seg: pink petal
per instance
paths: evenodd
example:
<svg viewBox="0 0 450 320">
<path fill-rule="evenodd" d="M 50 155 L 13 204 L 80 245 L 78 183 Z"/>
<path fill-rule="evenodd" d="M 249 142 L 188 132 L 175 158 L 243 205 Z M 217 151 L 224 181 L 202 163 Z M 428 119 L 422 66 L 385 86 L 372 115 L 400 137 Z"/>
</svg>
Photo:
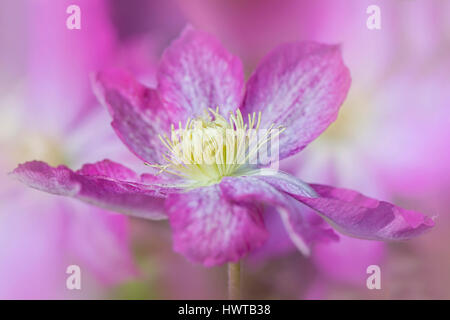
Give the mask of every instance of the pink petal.
<svg viewBox="0 0 450 320">
<path fill-rule="evenodd" d="M 339 46 L 310 43 L 296 43 L 286 44 L 278 47 L 265 57 L 247 83 L 246 94 L 242 108 L 243 113 L 263 111 L 261 128 L 268 128 L 273 122 L 277 125 L 283 125 L 287 129 L 280 135 L 280 160 L 298 152 L 317 137 L 336 119 L 338 111 L 346 96 L 350 86 L 351 80 L 349 71 L 343 63 Z"/>
<path fill-rule="evenodd" d="M 17 24 L 22 27 L 22 23 L 15 19 L 16 25 L 3 25 L 2 29 L 12 29 L 17 30 L 8 45 L 8 53 L 12 55 L 10 59 L 2 56 L 1 61 L 9 61 L 8 65 L 26 62 L 27 75 L 23 80 L 26 87 L 27 93 L 25 102 L 33 121 L 39 115 L 39 119 L 45 119 L 45 127 L 62 130 L 73 124 L 81 113 L 90 112 L 97 109 L 93 100 L 88 79 L 89 72 L 99 69 L 111 63 L 117 46 L 115 29 L 111 22 L 108 12 L 109 2 L 102 0 L 81 0 L 76 3 L 81 9 L 81 29 L 75 31 L 66 28 L 66 22 L 69 16 L 65 10 L 75 2 L 69 0 L 56 1 L 50 8 L 48 1 L 42 1 L 22 2 L 20 10 L 34 13 L 27 18 L 29 25 L 39 25 L 39 28 L 28 28 L 24 25 L 27 40 L 19 43 L 27 43 L 27 52 L 19 47 L 14 50 L 9 46 L 16 42 L 14 38 L 21 38 Z M 6 71 L 2 62 L 2 76 L 6 76 Z M 7 7 L 2 7 L 2 13 L 8 12 Z M 15 1 L 18 7 L 22 1 Z M 4 23 L 9 22 L 2 17 Z"/>
<path fill-rule="evenodd" d="M 139 180 L 139 176 L 132 170 L 120 164 L 107 159 L 96 163 L 90 164 L 84 164 L 81 169 L 76 172 L 82 175 L 89 176 L 110 178 L 123 181 L 130 181 L 134 182 Z"/>
<path fill-rule="evenodd" d="M 292 194 L 292 196 L 316 211 L 337 229 L 343 233 L 354 237 L 375 240 L 399 240 L 408 239 L 419 235 L 434 226 L 433 220 L 422 214 L 417 212 L 404 209 L 396 206 L 392 204 L 367 197 L 355 191 L 344 189 L 335 188 L 328 186 L 311 184 L 311 186 L 318 196 L 313 198 Z"/>
<path fill-rule="evenodd" d="M 107 107 L 113 119 L 112 125 L 116 133 L 127 147 L 137 156 L 143 160 L 152 163 L 160 163 L 162 154 L 167 151 L 160 141 L 159 136 L 169 132 L 170 120 L 167 112 L 163 107 L 157 92 L 140 84 L 130 76 L 124 72 L 118 71 L 110 71 L 95 74 L 92 78 L 93 87 L 99 101 Z"/>
<path fill-rule="evenodd" d="M 164 103 L 168 105 L 171 111 L 178 114 L 178 120 L 186 121 L 188 117 L 194 117 L 203 115 L 206 109 L 219 107 L 222 114 L 227 115 L 239 107 L 242 98 L 244 77 L 240 60 L 226 51 L 215 38 L 203 32 L 187 27 L 180 36 L 163 53 L 158 72 L 158 90 Z"/>
<path fill-rule="evenodd" d="M 149 170 L 155 173 L 144 173 L 139 176 L 136 172 L 116 162 L 107 159 L 94 163 L 90 163 L 84 164 L 82 168 L 76 171 L 76 173 L 86 176 L 99 177 L 123 181 L 136 182 L 140 184 L 145 184 L 144 188 L 148 189 L 156 186 L 159 192 L 166 194 L 181 191 L 181 186 L 185 181 L 177 177 L 159 171 L 159 169 L 155 170 L 149 166 Z"/>
<path fill-rule="evenodd" d="M 310 245 L 315 242 L 326 242 L 332 240 L 338 240 L 337 236 L 317 214 L 285 193 L 279 191 L 271 185 L 255 175 L 256 176 L 243 176 L 223 179 L 220 186 L 225 196 L 231 201 L 242 203 L 261 203 L 275 207 L 280 214 L 281 218 L 290 237 L 296 246 L 303 254 L 308 255 L 310 251 Z"/>
<path fill-rule="evenodd" d="M 181 186 L 184 182 L 183 180 L 169 174 L 161 173 L 157 170 L 152 170 L 156 173 L 145 173 L 140 176 L 130 169 L 120 164 L 107 159 L 105 160 L 91 164 L 84 164 L 81 169 L 76 171 L 76 173 L 86 176 L 102 177 L 105 178 L 123 181 L 136 182 L 146 185 L 145 188 L 156 187 L 160 193 L 165 194 L 181 191 Z"/>
<path fill-rule="evenodd" d="M 230 261 L 236 262 L 250 251 L 262 245 L 267 238 L 268 234 L 265 228 L 260 211 L 254 205 L 240 204 L 228 201 L 217 184 L 212 186 L 195 189 L 189 192 L 169 195 L 166 204 L 169 219 L 173 232 L 174 250 L 184 255 L 191 261 L 202 263 L 206 266 L 218 265 Z"/>
<path fill-rule="evenodd" d="M 258 263 L 258 262 L 283 256 L 295 250 L 295 246 L 286 230 L 285 224 L 280 218 L 279 214 L 275 207 L 268 207 L 264 209 L 263 217 L 269 236 L 266 242 L 259 248 L 255 250 L 249 255 L 249 261 Z"/>
<path fill-rule="evenodd" d="M 164 201 L 166 196 L 165 192 L 161 192 L 160 188 L 156 186 L 145 185 L 141 183 L 117 180 L 116 178 L 130 173 L 126 168 L 110 161 L 95 165 L 89 165 L 76 172 L 74 172 L 65 166 L 61 166 L 54 168 L 43 162 L 37 161 L 32 161 L 20 165 L 10 174 L 20 181 L 33 188 L 57 195 L 72 197 L 97 206 L 114 211 L 138 217 L 157 220 L 166 218 L 164 211 Z M 105 176 L 105 172 L 112 172 L 114 176 Z"/>
<path fill-rule="evenodd" d="M 131 231 L 128 224 L 128 220 L 126 216 L 110 213 L 93 206 L 87 205 L 70 200 L 68 201 L 54 201 L 56 208 L 54 214 L 59 215 L 63 215 L 63 219 L 59 219 L 59 231 L 63 239 L 59 239 L 60 242 L 58 250 L 69 252 L 81 262 L 80 267 L 82 271 L 86 265 L 86 271 L 92 270 L 97 278 L 106 284 L 119 284 L 131 279 L 129 277 L 138 275 L 138 270 L 134 262 L 134 258 L 133 253 L 130 249 L 130 241 Z M 32 215 L 38 213 L 33 211 L 29 213 Z M 64 206 L 65 210 L 60 209 Z M 52 272 L 58 272 L 56 269 Z M 38 218 L 42 218 L 39 214 Z"/>
</svg>

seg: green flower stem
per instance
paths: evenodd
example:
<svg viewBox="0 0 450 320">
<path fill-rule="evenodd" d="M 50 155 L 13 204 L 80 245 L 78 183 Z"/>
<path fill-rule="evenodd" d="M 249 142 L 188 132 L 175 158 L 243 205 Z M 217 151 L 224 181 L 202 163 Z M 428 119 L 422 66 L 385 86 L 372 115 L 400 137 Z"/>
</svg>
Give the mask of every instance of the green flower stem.
<svg viewBox="0 0 450 320">
<path fill-rule="evenodd" d="M 238 263 L 228 263 L 228 299 L 231 300 L 239 300 L 241 297 L 241 281 L 240 276 L 241 278 L 240 271 L 240 262 L 236 262 Z"/>
</svg>

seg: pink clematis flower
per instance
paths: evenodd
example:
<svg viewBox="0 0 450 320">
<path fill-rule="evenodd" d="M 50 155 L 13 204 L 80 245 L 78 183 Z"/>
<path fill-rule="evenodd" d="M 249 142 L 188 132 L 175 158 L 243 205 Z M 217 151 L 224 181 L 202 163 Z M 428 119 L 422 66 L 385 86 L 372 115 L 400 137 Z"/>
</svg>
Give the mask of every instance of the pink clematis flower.
<svg viewBox="0 0 450 320">
<path fill-rule="evenodd" d="M 322 133 L 335 120 L 349 88 L 351 80 L 349 71 L 343 63 L 339 47 L 311 42 L 285 44 L 274 49 L 260 64 L 248 81 L 244 92 L 244 79 L 241 61 L 228 52 L 212 36 L 188 27 L 163 54 L 157 74 L 158 88 L 147 88 L 123 72 L 102 72 L 93 77 L 94 89 L 100 101 L 107 107 L 113 118 L 112 126 L 120 138 L 134 154 L 160 171 L 139 175 L 118 163 L 108 160 L 86 165 L 75 172 L 64 166 L 54 168 L 43 162 L 33 161 L 21 165 L 11 173 L 26 185 L 54 194 L 67 196 L 119 212 L 143 218 L 156 220 L 168 218 L 173 231 L 174 249 L 192 261 L 211 266 L 238 260 L 267 241 L 268 235 L 262 213 L 267 206 L 276 209 L 291 239 L 301 252 L 308 255 L 312 242 L 337 241 L 338 237 L 325 221 L 348 236 L 374 240 L 401 240 L 417 236 L 433 226 L 433 220 L 415 211 L 406 210 L 386 202 L 369 198 L 355 191 L 316 184 L 308 184 L 295 177 L 267 167 L 270 163 L 296 154 Z M 279 141 L 279 158 L 251 164 L 244 155 L 260 151 L 262 144 L 248 143 L 254 131 L 266 131 L 265 139 L 277 137 Z M 234 133 L 221 143 L 224 131 Z M 195 132 L 200 132 L 207 139 L 196 139 Z"/>
</svg>

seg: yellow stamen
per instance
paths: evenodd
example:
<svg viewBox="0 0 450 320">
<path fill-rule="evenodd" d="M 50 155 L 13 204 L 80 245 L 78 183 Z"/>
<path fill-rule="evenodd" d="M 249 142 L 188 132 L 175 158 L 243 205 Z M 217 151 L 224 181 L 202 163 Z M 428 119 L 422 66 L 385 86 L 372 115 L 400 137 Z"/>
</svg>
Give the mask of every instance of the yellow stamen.
<svg viewBox="0 0 450 320">
<path fill-rule="evenodd" d="M 219 107 L 215 110 L 208 109 L 205 116 L 193 119 L 188 119 L 184 127 L 179 122 L 177 130 L 172 124 L 170 138 L 166 135 L 158 136 L 168 151 L 164 158 L 168 163 L 161 165 L 149 165 L 160 169 L 160 172 L 167 172 L 191 180 L 200 185 L 207 185 L 219 182 L 223 177 L 236 175 L 246 168 L 251 168 L 251 164 L 255 164 L 258 153 L 268 142 L 278 137 L 284 129 L 273 124 L 260 136 L 261 112 L 248 114 L 248 121 L 246 125 L 240 110 L 230 114 L 228 120 L 219 113 Z"/>
</svg>

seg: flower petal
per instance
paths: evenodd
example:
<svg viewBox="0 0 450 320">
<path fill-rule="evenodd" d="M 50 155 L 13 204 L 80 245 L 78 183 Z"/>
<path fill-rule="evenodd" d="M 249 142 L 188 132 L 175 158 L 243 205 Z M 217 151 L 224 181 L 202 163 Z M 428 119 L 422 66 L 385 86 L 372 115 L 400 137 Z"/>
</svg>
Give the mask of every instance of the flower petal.
<svg viewBox="0 0 450 320">
<path fill-rule="evenodd" d="M 328 222 L 340 232 L 354 237 L 373 240 L 398 240 L 407 239 L 419 235 L 434 225 L 433 220 L 420 213 L 404 209 L 389 203 L 367 197 L 355 191 L 314 184 L 308 185 L 292 176 L 285 174 L 275 174 L 269 175 L 270 170 L 264 169 L 263 174 L 259 178 L 275 186 L 316 211 Z"/>
<path fill-rule="evenodd" d="M 99 177 L 110 178 L 117 180 L 126 181 L 130 181 L 134 182 L 139 181 L 139 176 L 132 170 L 118 163 L 116 163 L 108 159 L 91 164 L 84 164 L 81 169 L 77 170 L 77 173 L 82 175 L 89 176 Z"/>
<path fill-rule="evenodd" d="M 172 112 L 178 114 L 178 120 L 184 122 L 189 117 L 203 116 L 206 109 L 219 107 L 222 114 L 228 116 L 229 112 L 237 109 L 241 102 L 243 91 L 243 77 L 242 65 L 239 59 L 231 54 L 213 37 L 203 32 L 195 30 L 191 27 L 187 27 L 180 36 L 164 51 L 158 71 L 158 90 L 162 99 Z"/>
<path fill-rule="evenodd" d="M 286 130 L 280 135 L 280 159 L 285 158 L 301 150 L 324 131 L 336 118 L 338 111 L 346 96 L 350 86 L 351 79 L 349 71 L 343 63 L 339 46 L 309 42 L 305 43 L 292 43 L 279 46 L 268 55 L 258 67 L 247 83 L 246 94 L 242 108 L 243 113 L 264 111 L 260 128 L 267 128 L 273 123 L 284 126 Z"/>
<path fill-rule="evenodd" d="M 173 194 L 169 195 L 166 203 L 166 207 L 173 232 L 174 242 L 174 250 L 184 255 L 192 261 L 202 263 L 206 266 L 218 265 L 230 261 L 236 262 L 250 251 L 262 245 L 268 236 L 261 214 L 258 208 L 252 205 L 233 203 L 225 199 L 218 185 L 199 188 L 185 193 Z"/>
<path fill-rule="evenodd" d="M 39 161 L 32 161 L 20 165 L 10 174 L 20 181 L 33 188 L 58 195 L 73 197 L 88 203 L 96 205 L 103 208 L 137 217 L 158 220 L 167 218 L 164 212 L 164 202 L 166 194 L 157 187 L 133 182 L 117 180 L 115 178 L 124 176 L 131 177 L 130 171 L 122 166 L 112 162 L 94 165 L 89 165 L 76 172 L 74 172 L 65 166 L 61 166 L 54 168 L 43 162 Z M 108 172 L 114 174 L 109 176 L 104 175 Z"/>
<path fill-rule="evenodd" d="M 117 71 L 96 73 L 92 78 L 93 88 L 100 102 L 107 107 L 113 119 L 112 125 L 115 131 L 124 144 L 137 156 L 146 162 L 155 163 L 161 163 L 161 156 L 167 151 L 160 141 L 159 136 L 169 132 L 170 122 L 168 113 L 164 110 L 157 92 L 140 84 L 125 72 Z"/>
<path fill-rule="evenodd" d="M 293 252 L 296 248 L 289 235 L 286 230 L 285 225 L 281 219 L 279 213 L 275 207 L 266 207 L 264 210 L 263 217 L 269 236 L 266 242 L 259 248 L 253 251 L 249 256 L 249 260 L 257 262 L 273 258 L 284 256 L 289 252 Z"/>
<path fill-rule="evenodd" d="M 315 242 L 321 242 L 334 241 L 339 240 L 337 236 L 322 219 L 312 210 L 291 197 L 287 194 L 279 191 L 256 175 L 254 176 L 245 176 L 228 178 L 224 178 L 220 185 L 224 195 L 231 201 L 239 203 L 263 203 L 267 205 L 275 207 L 279 213 L 287 231 L 291 239 L 299 250 L 307 256 L 310 252 L 310 245 Z"/>
<path fill-rule="evenodd" d="M 367 239 L 378 240 L 402 240 L 411 238 L 419 235 L 434 226 L 434 221 L 430 218 L 420 213 L 413 211 L 404 209 L 389 203 L 367 197 L 355 191 L 327 186 L 311 184 L 311 186 L 319 196 L 318 198 L 309 198 L 294 196 L 299 200 L 319 212 L 319 214 L 336 227 L 340 231 L 351 236 Z"/>
</svg>

